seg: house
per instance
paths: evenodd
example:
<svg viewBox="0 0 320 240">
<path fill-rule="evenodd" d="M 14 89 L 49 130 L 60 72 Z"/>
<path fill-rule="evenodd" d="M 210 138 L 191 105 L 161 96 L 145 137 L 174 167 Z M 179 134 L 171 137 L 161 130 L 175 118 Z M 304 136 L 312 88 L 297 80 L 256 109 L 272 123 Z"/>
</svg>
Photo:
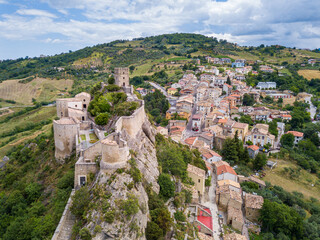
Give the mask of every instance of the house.
<svg viewBox="0 0 320 240">
<path fill-rule="evenodd" d="M 232 64 L 232 68 L 241 68 L 245 66 L 245 63 L 243 62 L 233 62 Z"/>
<path fill-rule="evenodd" d="M 290 115 L 281 115 L 281 119 L 285 121 L 290 121 L 292 118 L 292 116 Z"/>
<path fill-rule="evenodd" d="M 220 209 L 225 211 L 226 209 L 227 211 L 228 206 L 231 206 L 237 209 L 241 209 L 242 207 L 242 197 L 241 192 L 236 191 L 229 189 L 231 188 L 227 185 L 221 185 L 223 186 L 218 186 L 216 189 L 216 202 L 219 208 Z"/>
<path fill-rule="evenodd" d="M 200 113 L 193 115 L 192 118 L 192 129 L 193 131 L 197 131 L 201 130 L 202 121 L 203 119 L 203 115 Z"/>
<path fill-rule="evenodd" d="M 217 86 L 222 87 L 224 83 L 225 84 L 227 80 L 227 77 L 216 77 L 214 81 L 214 85 Z"/>
<path fill-rule="evenodd" d="M 259 111 L 255 111 L 249 114 L 254 121 L 267 121 L 268 118 L 270 114 L 270 111 L 265 111 L 257 110 Z"/>
<path fill-rule="evenodd" d="M 143 96 L 145 96 L 147 94 L 147 90 L 143 88 L 137 88 L 136 91 Z"/>
<path fill-rule="evenodd" d="M 249 128 L 249 125 L 245 123 L 235 122 L 232 126 L 232 132 L 234 135 L 237 131 L 238 133 L 238 137 L 243 141 L 248 132 Z"/>
<path fill-rule="evenodd" d="M 223 165 L 216 168 L 217 181 L 218 180 L 224 180 L 228 179 L 233 181 L 238 182 L 238 178 L 236 173 L 232 167 L 228 165 Z"/>
<path fill-rule="evenodd" d="M 272 73 L 274 71 L 271 67 L 264 65 L 260 65 L 259 67 L 260 71 L 268 73 Z"/>
<path fill-rule="evenodd" d="M 208 149 L 202 149 L 200 150 L 201 154 L 202 157 L 204 161 L 205 159 L 205 161 L 210 163 L 220 161 L 222 160 L 222 158 L 219 154 L 212 150 Z"/>
<path fill-rule="evenodd" d="M 298 144 L 300 140 L 301 141 L 303 139 L 304 135 L 304 133 L 296 131 L 289 131 L 285 134 L 291 134 L 295 137 L 294 142 L 294 144 Z"/>
<path fill-rule="evenodd" d="M 227 224 L 232 226 L 233 228 L 237 230 L 242 231 L 242 230 L 244 223 L 243 214 L 241 210 L 241 209 L 234 208 L 233 206 L 229 205 L 227 209 Z"/>
<path fill-rule="evenodd" d="M 262 89 L 276 89 L 276 82 L 259 82 L 257 86 L 255 87 L 258 88 L 261 90 Z"/>
<path fill-rule="evenodd" d="M 177 99 L 176 105 L 176 108 L 179 109 L 186 109 L 191 111 L 193 107 L 194 104 L 193 97 L 192 95 L 187 95 L 189 96 L 180 97 L 178 101 Z"/>
<path fill-rule="evenodd" d="M 268 132 L 269 126 L 266 124 L 256 124 L 254 128 L 250 131 L 248 133 L 245 138 L 245 142 L 250 141 L 254 144 L 252 145 L 263 146 L 269 144 L 271 145 L 271 149 L 272 147 L 273 149 L 275 138 L 276 137 Z"/>
<path fill-rule="evenodd" d="M 177 88 L 175 89 L 180 88 L 182 87 L 181 84 L 177 83 L 175 83 L 171 85 L 171 88 Z"/>
<path fill-rule="evenodd" d="M 252 158 L 252 159 L 256 157 L 256 156 L 259 152 L 259 147 L 255 145 L 251 145 L 247 147 L 248 153 L 249 153 L 249 157 Z"/>
<path fill-rule="evenodd" d="M 187 121 L 185 120 L 169 120 L 169 129 L 171 129 L 171 127 L 176 126 L 180 126 L 185 128 L 187 123 Z"/>
<path fill-rule="evenodd" d="M 221 150 L 223 147 L 224 142 L 225 142 L 228 137 L 229 136 L 221 135 L 216 135 L 214 138 L 214 146 L 219 149 Z"/>
<path fill-rule="evenodd" d="M 241 176 L 243 175 L 238 175 L 239 180 L 240 184 L 244 182 L 252 182 L 258 184 L 260 189 L 265 188 L 266 186 L 265 182 L 263 180 L 259 179 L 253 175 L 249 177 Z"/>
<path fill-rule="evenodd" d="M 234 233 L 229 233 L 224 235 L 224 240 L 247 240 L 246 236 L 233 232 Z"/>
<path fill-rule="evenodd" d="M 179 91 L 175 88 L 171 88 L 173 87 L 169 88 L 167 92 L 168 92 L 169 95 L 173 95 Z"/>
<path fill-rule="evenodd" d="M 261 210 L 264 202 L 264 200 L 262 196 L 260 196 L 246 193 L 245 196 L 245 215 L 247 219 L 253 222 L 258 222 L 258 220 L 260 216 L 260 208 Z"/>
<path fill-rule="evenodd" d="M 228 97 L 230 95 L 232 90 L 232 86 L 226 83 L 224 84 L 223 85 L 223 90 L 226 94 Z"/>
<path fill-rule="evenodd" d="M 190 164 L 188 164 L 187 170 L 188 176 L 192 179 L 195 184 L 194 186 L 198 193 L 199 197 L 203 196 L 203 194 L 205 190 L 205 172 L 204 170 Z"/>
</svg>

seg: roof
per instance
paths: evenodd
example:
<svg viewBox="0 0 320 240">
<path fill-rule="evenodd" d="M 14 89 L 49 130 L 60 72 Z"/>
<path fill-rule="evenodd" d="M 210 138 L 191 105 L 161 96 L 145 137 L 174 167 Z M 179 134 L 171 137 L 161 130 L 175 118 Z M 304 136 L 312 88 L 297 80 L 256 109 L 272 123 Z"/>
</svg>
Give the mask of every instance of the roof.
<svg viewBox="0 0 320 240">
<path fill-rule="evenodd" d="M 232 180 L 221 180 L 217 182 L 219 187 L 221 186 L 228 185 L 235 187 L 240 189 L 241 188 L 239 183 L 236 182 Z"/>
<path fill-rule="evenodd" d="M 197 220 L 201 223 L 207 227 L 211 230 L 213 230 L 212 216 L 207 216 L 202 216 L 203 210 L 200 210 L 200 212 L 198 216 L 197 215 Z M 211 213 L 210 209 L 204 209 L 207 213 L 205 214 L 209 213 L 211 215 Z"/>
<path fill-rule="evenodd" d="M 227 119 L 220 119 L 219 118 L 218 123 L 225 123 L 229 120 Z"/>
<path fill-rule="evenodd" d="M 68 117 L 64 117 L 58 120 L 56 120 L 54 121 L 58 124 L 68 125 L 72 125 L 77 124 L 77 121 L 73 118 Z"/>
<path fill-rule="evenodd" d="M 236 122 L 235 124 L 234 122 L 233 128 L 246 129 L 244 128 L 248 127 L 248 124 L 244 123 Z"/>
<path fill-rule="evenodd" d="M 185 138 L 184 142 L 189 145 L 193 145 L 197 137 L 190 137 L 186 139 Z"/>
<path fill-rule="evenodd" d="M 303 137 L 304 135 L 304 133 L 296 131 L 288 131 L 287 134 L 289 134 L 289 133 L 295 136 L 296 137 Z"/>
<path fill-rule="evenodd" d="M 281 115 L 282 117 L 287 118 L 291 118 L 293 116 L 289 115 Z"/>
<path fill-rule="evenodd" d="M 174 88 L 169 88 L 168 91 L 170 90 L 171 91 L 176 91 L 178 89 Z"/>
<path fill-rule="evenodd" d="M 250 175 L 249 180 L 263 186 L 266 186 L 265 182 L 263 180 L 256 178 L 258 177 L 251 176 Z"/>
<path fill-rule="evenodd" d="M 227 165 L 224 165 L 217 167 L 217 175 L 220 175 L 224 173 L 229 173 L 235 175 L 237 175 L 233 168 Z"/>
<path fill-rule="evenodd" d="M 234 232 L 229 234 L 224 235 L 224 240 L 247 240 L 246 237 L 237 233 Z"/>
<path fill-rule="evenodd" d="M 200 114 L 196 114 L 194 115 L 193 115 L 192 119 L 201 119 L 202 117 L 202 115 Z"/>
<path fill-rule="evenodd" d="M 137 88 L 136 90 L 140 91 L 138 90 L 144 90 L 144 88 Z"/>
<path fill-rule="evenodd" d="M 250 149 L 254 151 L 258 151 L 259 149 L 259 147 L 255 145 L 251 145 L 246 148 Z"/>
<path fill-rule="evenodd" d="M 216 161 L 218 162 L 213 162 L 213 163 L 216 167 L 217 168 L 224 165 L 230 166 L 228 165 L 230 164 L 224 161 Z"/>
<path fill-rule="evenodd" d="M 263 205 L 264 201 L 263 197 L 261 196 L 250 194 L 247 193 L 245 196 L 245 207 L 257 209 L 261 209 Z"/>
<path fill-rule="evenodd" d="M 205 172 L 204 170 L 190 164 L 188 164 L 188 166 L 187 171 L 196 175 L 200 177 L 205 178 Z"/>
<path fill-rule="evenodd" d="M 202 155 L 206 158 L 209 159 L 214 156 L 217 157 L 223 158 L 219 155 L 219 154 L 214 151 L 209 149 L 206 149 L 202 151 Z"/>
</svg>

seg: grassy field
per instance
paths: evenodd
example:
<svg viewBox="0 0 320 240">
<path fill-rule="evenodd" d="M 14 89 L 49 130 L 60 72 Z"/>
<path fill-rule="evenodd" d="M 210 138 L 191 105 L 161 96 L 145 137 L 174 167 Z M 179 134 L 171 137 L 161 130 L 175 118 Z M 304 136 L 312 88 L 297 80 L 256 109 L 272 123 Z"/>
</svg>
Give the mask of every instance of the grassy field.
<svg viewBox="0 0 320 240">
<path fill-rule="evenodd" d="M 30 123 L 38 123 L 43 120 L 52 119 L 56 116 L 56 107 L 43 107 L 31 111 L 20 116 L 12 118 L 10 120 L 0 124 L 0 134 L 11 131 L 16 127 L 23 127 Z M 48 124 L 37 130 L 34 129 L 16 134 L 13 136 L 16 138 L 4 146 L 0 148 L 0 160 L 5 156 L 6 152 L 13 147 L 26 140 L 31 139 L 42 133 L 46 132 L 51 131 L 52 124 Z M 12 136 L 8 137 L 0 138 L 0 145 L 5 142 L 9 140 Z M 0 120 L 4 119 L 7 116 L 2 116 L 4 117 L 0 117 Z M 18 111 L 18 108 L 13 110 Z"/>
<path fill-rule="evenodd" d="M 59 80 L 54 80 L 42 78 L 36 78 L 28 83 L 19 83 L 19 80 L 8 80 L 0 83 L 0 95 L 2 99 L 10 100 L 14 100 L 18 103 L 26 105 L 32 103 L 32 97 L 38 101 L 52 101 L 56 99 L 59 93 L 66 91 L 71 90 L 72 85 L 74 80 L 67 80 L 63 79 Z"/>
<path fill-rule="evenodd" d="M 320 200 L 320 182 L 316 175 L 312 174 L 307 171 L 302 169 L 298 177 L 292 179 L 289 175 L 285 173 L 284 168 L 289 168 L 296 169 L 300 167 L 293 162 L 289 161 L 272 159 L 272 161 L 277 161 L 278 163 L 274 169 L 270 169 L 266 171 L 266 175 L 262 180 L 267 181 L 274 185 L 277 185 L 282 187 L 287 191 L 291 192 L 295 191 L 300 192 L 307 198 L 313 197 Z"/>
<path fill-rule="evenodd" d="M 299 69 L 298 74 L 309 80 L 317 78 L 320 78 L 320 71 L 318 70 L 300 70 Z"/>
</svg>

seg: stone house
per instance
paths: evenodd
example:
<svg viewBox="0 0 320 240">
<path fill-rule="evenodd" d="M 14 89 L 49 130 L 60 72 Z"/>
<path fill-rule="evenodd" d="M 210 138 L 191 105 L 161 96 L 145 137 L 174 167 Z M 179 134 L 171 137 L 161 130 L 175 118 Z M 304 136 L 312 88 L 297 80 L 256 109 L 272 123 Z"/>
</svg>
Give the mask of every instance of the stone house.
<svg viewBox="0 0 320 240">
<path fill-rule="evenodd" d="M 273 149 L 275 138 L 276 137 L 268 132 L 269 126 L 266 124 L 256 124 L 256 126 L 250 131 L 248 133 L 245 138 L 245 142 L 250 141 L 255 145 L 259 146 L 263 146 L 269 143 Z"/>
<path fill-rule="evenodd" d="M 203 119 L 203 115 L 200 113 L 198 113 L 192 116 L 192 129 L 193 131 L 197 131 L 201 130 L 202 123 Z"/>
<path fill-rule="evenodd" d="M 234 135 L 237 131 L 238 133 L 239 139 L 244 140 L 246 135 L 247 135 L 249 129 L 249 125 L 245 123 L 235 122 L 232 126 L 232 132 Z"/>
<path fill-rule="evenodd" d="M 304 133 L 296 131 L 289 131 L 285 134 L 291 134 L 295 137 L 294 142 L 294 144 L 298 144 L 303 138 L 304 137 Z"/>
<path fill-rule="evenodd" d="M 241 209 L 242 207 L 242 199 L 241 192 L 239 192 L 231 190 L 229 185 L 221 185 L 216 188 L 216 202 L 219 208 L 220 209 L 225 211 L 226 209 L 227 211 L 228 206 L 231 206 L 237 209 Z"/>
<path fill-rule="evenodd" d="M 201 154 L 202 157 L 204 161 L 205 159 L 205 161 L 210 163 L 220 161 L 222 160 L 222 158 L 219 154 L 212 150 L 208 149 L 202 149 L 200 150 Z"/>
<path fill-rule="evenodd" d="M 233 232 L 234 233 L 225 234 L 224 236 L 224 240 L 247 240 L 246 236 Z"/>
<path fill-rule="evenodd" d="M 224 186 L 228 186 L 230 190 L 235 191 L 239 193 L 241 193 L 241 188 L 240 183 L 230 180 L 226 179 L 228 180 L 221 180 L 217 182 L 217 186 L 219 187 Z"/>
<path fill-rule="evenodd" d="M 205 190 L 205 172 L 204 170 L 190 164 L 189 163 L 187 168 L 188 176 L 192 179 L 195 184 L 194 186 L 198 193 L 199 197 L 203 196 L 203 194 Z"/>
<path fill-rule="evenodd" d="M 227 209 L 227 224 L 232 226 L 233 228 L 237 230 L 242 231 L 242 230 L 244 223 L 243 214 L 241 210 L 241 209 L 234 208 L 233 206 L 229 205 Z"/>
<path fill-rule="evenodd" d="M 250 194 L 247 193 L 245 196 L 245 215 L 247 219 L 253 222 L 258 222 L 258 220 L 260 216 L 260 209 L 262 208 L 264 201 L 263 197 L 261 196 Z"/>
</svg>

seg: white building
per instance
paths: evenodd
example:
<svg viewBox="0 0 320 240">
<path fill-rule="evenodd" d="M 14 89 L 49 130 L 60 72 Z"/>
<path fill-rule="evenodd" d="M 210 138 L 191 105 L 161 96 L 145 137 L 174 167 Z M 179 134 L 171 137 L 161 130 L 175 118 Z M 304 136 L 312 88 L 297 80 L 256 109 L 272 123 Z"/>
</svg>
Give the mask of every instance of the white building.
<svg viewBox="0 0 320 240">
<path fill-rule="evenodd" d="M 294 143 L 294 144 L 298 144 L 300 140 L 301 141 L 303 139 L 304 133 L 296 131 L 288 131 L 287 134 L 291 134 L 294 135 L 295 138 Z"/>
<path fill-rule="evenodd" d="M 265 89 L 275 88 L 274 89 L 276 88 L 276 83 L 274 82 L 259 82 L 257 86 L 256 87 L 256 88 Z"/>
</svg>

